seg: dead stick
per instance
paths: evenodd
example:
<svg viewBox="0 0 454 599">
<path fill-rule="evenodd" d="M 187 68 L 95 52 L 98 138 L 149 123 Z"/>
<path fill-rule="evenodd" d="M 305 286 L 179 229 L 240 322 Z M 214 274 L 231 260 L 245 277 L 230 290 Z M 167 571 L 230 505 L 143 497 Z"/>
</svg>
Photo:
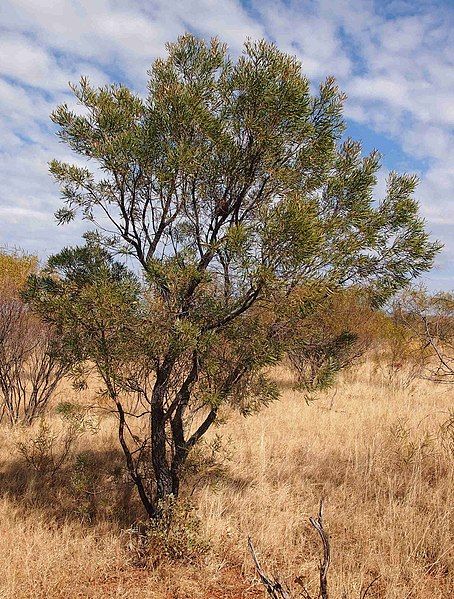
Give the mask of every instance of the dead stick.
<svg viewBox="0 0 454 599">
<path fill-rule="evenodd" d="M 291 599 L 290 595 L 287 590 L 283 587 L 279 581 L 275 579 L 274 581 L 268 577 L 262 568 L 256 554 L 251 538 L 249 536 L 248 541 L 248 546 L 251 554 L 258 574 L 262 583 L 265 587 L 269 595 L 274 599 Z"/>
<path fill-rule="evenodd" d="M 323 559 L 320 565 L 320 595 L 322 599 L 328 599 L 328 593 L 327 576 L 330 563 L 330 549 L 329 538 L 323 527 L 323 498 L 320 502 L 319 513 L 317 518 L 310 517 L 310 522 L 318 533 L 322 541 L 323 547 Z"/>
</svg>

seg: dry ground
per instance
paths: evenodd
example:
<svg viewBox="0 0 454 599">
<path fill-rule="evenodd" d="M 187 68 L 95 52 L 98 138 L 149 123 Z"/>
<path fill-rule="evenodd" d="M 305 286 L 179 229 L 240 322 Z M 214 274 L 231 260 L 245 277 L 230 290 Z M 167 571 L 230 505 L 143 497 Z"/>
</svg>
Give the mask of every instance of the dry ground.
<svg viewBox="0 0 454 599">
<path fill-rule="evenodd" d="M 367 598 L 400 599 L 447 599 L 454 595 L 453 479 L 454 427 L 452 420 L 452 390 L 420 381 L 410 389 L 388 384 L 368 364 L 344 376 L 336 388 L 308 404 L 292 389 L 285 369 L 275 372 L 283 389 L 282 400 L 250 418 L 234 415 L 216 433 L 223 433 L 230 458 L 209 483 L 203 479 L 192 494 L 202 525 L 201 535 L 211 543 L 207 553 L 191 563 L 162 561 L 157 565 L 145 567 L 138 558 L 135 538 L 125 531 L 140 510 L 123 473 L 112 417 L 104 418 L 96 435 L 87 431 L 79 441 L 78 451 L 54 477 L 33 472 L 17 451 L 17 442 L 36 436 L 38 430 L 13 432 L 4 427 L 0 432 L 2 452 L 0 491 L 0 597 L 4 599 L 89 597 L 159 599 L 265 597 L 256 580 L 246 548 L 247 535 L 251 535 L 264 563 L 292 586 L 296 576 L 302 576 L 309 588 L 315 589 L 320 548 L 315 533 L 308 524 L 308 516 L 316 514 L 320 496 L 325 498 L 325 522 L 331 536 L 333 557 L 329 579 L 332 599 L 357 599 L 370 581 L 379 576 Z M 57 416 L 52 417 L 52 427 L 60 426 Z"/>
</svg>

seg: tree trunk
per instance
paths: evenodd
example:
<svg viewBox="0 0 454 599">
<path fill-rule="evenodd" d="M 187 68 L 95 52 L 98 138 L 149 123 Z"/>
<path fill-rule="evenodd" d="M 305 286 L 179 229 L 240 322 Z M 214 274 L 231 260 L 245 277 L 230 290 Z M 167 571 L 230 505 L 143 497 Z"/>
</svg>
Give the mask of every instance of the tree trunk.
<svg viewBox="0 0 454 599">
<path fill-rule="evenodd" d="M 172 478 L 171 471 L 167 455 L 165 421 L 165 415 L 163 406 L 159 404 L 152 405 L 151 418 L 151 443 L 152 461 L 156 484 L 156 498 L 157 504 L 162 503 L 168 496 L 172 494 Z"/>
<path fill-rule="evenodd" d="M 151 433 L 151 459 L 156 482 L 156 503 L 159 512 L 159 507 L 172 493 L 172 475 L 167 453 L 166 424 L 166 417 L 164 408 L 166 393 L 168 389 L 170 376 L 173 364 L 171 360 L 167 360 L 158 371 L 156 380 L 152 395 L 150 423 Z"/>
</svg>

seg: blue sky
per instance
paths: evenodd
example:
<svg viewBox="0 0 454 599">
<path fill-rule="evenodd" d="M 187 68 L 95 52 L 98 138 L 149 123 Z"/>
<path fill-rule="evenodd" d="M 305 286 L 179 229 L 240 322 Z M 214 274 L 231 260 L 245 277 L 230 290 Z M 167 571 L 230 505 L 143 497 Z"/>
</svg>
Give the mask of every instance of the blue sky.
<svg viewBox="0 0 454 599">
<path fill-rule="evenodd" d="M 302 61 L 304 70 L 315 86 L 328 75 L 334 75 L 348 96 L 345 112 L 351 136 L 362 141 L 366 152 L 375 147 L 383 154 L 383 168 L 376 191 L 379 197 L 389 170 L 417 172 L 421 180 L 417 193 L 428 229 L 446 245 L 434 269 L 423 281 L 432 288 L 454 289 L 454 5 L 451 1 L 361 0 L 131 0 L 1 0 L 0 5 L 0 245 L 18 246 L 43 258 L 67 244 L 77 243 L 84 228 L 80 223 L 58 228 L 52 215 L 60 205 L 59 192 L 47 172 L 47 162 L 52 158 L 72 160 L 67 149 L 58 142 L 48 116 L 56 105 L 64 101 L 74 104 L 66 83 L 78 80 L 83 73 L 98 85 L 114 81 L 126 83 L 140 93 L 145 93 L 147 71 L 153 59 L 165 52 L 165 42 L 188 30 L 206 37 L 216 35 L 228 43 L 232 54 L 238 54 L 246 37 L 272 39 L 283 50 L 297 55 Z"/>
</svg>

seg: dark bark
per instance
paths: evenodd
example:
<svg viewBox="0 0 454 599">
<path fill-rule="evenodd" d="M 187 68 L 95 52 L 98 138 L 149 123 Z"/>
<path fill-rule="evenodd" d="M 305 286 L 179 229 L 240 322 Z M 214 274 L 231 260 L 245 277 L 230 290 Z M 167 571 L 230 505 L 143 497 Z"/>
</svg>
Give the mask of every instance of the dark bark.
<svg viewBox="0 0 454 599">
<path fill-rule="evenodd" d="M 175 399 L 176 408 L 172 417 L 171 415 L 171 424 L 173 447 L 173 452 L 171 468 L 172 482 L 172 493 L 176 498 L 179 492 L 181 469 L 187 458 L 190 449 L 185 439 L 184 432 L 184 415 L 190 399 L 192 388 L 198 379 L 199 363 L 197 352 L 194 352 L 192 358 L 192 366 Z"/>
<path fill-rule="evenodd" d="M 150 518 L 155 518 L 157 514 L 157 511 L 152 501 L 149 497 L 145 488 L 142 478 L 137 469 L 128 446 L 126 442 L 124 434 L 125 424 L 125 414 L 121 403 L 117 401 L 116 404 L 119 417 L 119 427 L 118 431 L 120 444 L 123 450 L 125 457 L 129 474 L 137 488 L 141 501 L 147 513 Z"/>
<path fill-rule="evenodd" d="M 156 500 L 157 504 L 162 503 L 172 492 L 172 476 L 167 451 L 166 424 L 165 401 L 174 362 L 172 358 L 167 357 L 157 372 L 157 376 L 152 395 L 151 404 L 150 426 L 151 430 L 151 459 L 155 476 L 156 484 Z"/>
</svg>

